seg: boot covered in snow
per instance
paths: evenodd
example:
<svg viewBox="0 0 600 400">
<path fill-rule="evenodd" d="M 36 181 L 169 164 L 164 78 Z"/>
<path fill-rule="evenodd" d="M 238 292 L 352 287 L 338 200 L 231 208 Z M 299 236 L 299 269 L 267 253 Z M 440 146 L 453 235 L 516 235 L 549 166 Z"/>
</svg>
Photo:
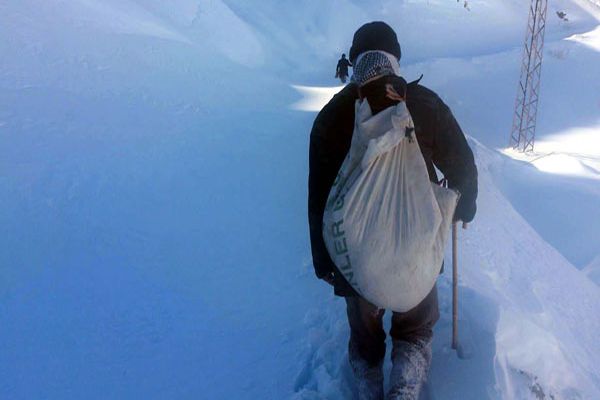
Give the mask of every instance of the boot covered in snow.
<svg viewBox="0 0 600 400">
<path fill-rule="evenodd" d="M 431 339 L 422 339 L 414 342 L 410 342 L 399 340 L 393 340 L 392 361 L 393 364 L 390 376 L 390 387 L 388 393 L 388 400 L 418 400 L 421 389 L 427 378 L 432 356 L 431 343 Z"/>
<path fill-rule="evenodd" d="M 383 380 L 383 361 L 382 361 L 375 365 L 371 365 L 365 360 L 361 358 L 351 344 L 349 352 L 349 360 L 356 382 L 357 388 L 358 400 L 384 400 Z"/>
</svg>

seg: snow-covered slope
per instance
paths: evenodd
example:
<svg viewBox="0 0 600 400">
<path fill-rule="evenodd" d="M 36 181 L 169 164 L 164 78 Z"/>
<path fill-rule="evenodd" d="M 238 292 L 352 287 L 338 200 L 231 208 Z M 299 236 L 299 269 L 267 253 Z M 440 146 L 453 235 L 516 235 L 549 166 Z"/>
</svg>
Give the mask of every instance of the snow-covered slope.
<svg viewBox="0 0 600 400">
<path fill-rule="evenodd" d="M 600 256 L 598 256 L 585 268 L 583 270 L 587 275 L 588 277 L 599 285 L 600 285 Z"/>
<path fill-rule="evenodd" d="M 404 52 L 403 69 L 409 79 L 425 74 L 423 83 L 441 93 L 472 138 L 481 171 L 480 211 L 474 224 L 461 235 L 461 337 L 472 349 L 472 359 L 459 361 L 449 349 L 449 276 L 440 277 L 442 320 L 438 323 L 429 393 L 435 399 L 530 398 L 543 391 L 547 398 L 599 398 L 599 288 L 564 258 L 584 267 L 597 255 L 598 182 L 580 176 L 552 174 L 488 149 L 503 147 L 510 124 L 527 4 L 525 0 L 467 2 L 437 1 L 294 1 L 160 0 L 4 0 L 0 4 L 0 269 L 0 399 L 74 398 L 349 399 L 352 385 L 345 359 L 346 324 L 342 303 L 312 274 L 305 209 L 308 135 L 314 115 L 291 107 L 300 97 L 291 85 L 330 86 L 335 59 L 348 48 L 353 31 L 366 20 L 387 19 L 398 31 Z M 594 40 L 598 19 L 589 2 L 561 0 L 550 5 L 539 137 L 577 132 L 598 132 L 600 54 Z M 568 12 L 568 24 L 553 15 L 558 9 Z"/>
</svg>

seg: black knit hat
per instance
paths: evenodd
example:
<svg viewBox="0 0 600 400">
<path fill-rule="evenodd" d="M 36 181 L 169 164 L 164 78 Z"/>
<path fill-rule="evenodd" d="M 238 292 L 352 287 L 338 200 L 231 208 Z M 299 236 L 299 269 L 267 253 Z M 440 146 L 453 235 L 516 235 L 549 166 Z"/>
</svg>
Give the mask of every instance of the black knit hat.
<svg viewBox="0 0 600 400">
<path fill-rule="evenodd" d="M 395 56 L 399 59 L 401 58 L 401 51 L 397 36 L 393 29 L 389 25 L 384 22 L 379 21 L 375 21 L 363 25 L 355 32 L 351 48 L 349 52 L 349 60 L 353 63 L 360 54 L 366 51 L 375 50 L 379 50 L 387 52 Z"/>
</svg>

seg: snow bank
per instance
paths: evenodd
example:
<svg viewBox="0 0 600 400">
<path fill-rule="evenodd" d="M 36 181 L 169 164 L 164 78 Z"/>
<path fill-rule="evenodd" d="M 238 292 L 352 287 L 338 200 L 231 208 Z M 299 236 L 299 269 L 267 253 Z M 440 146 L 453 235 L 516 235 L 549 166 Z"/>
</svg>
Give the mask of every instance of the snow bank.
<svg viewBox="0 0 600 400">
<path fill-rule="evenodd" d="M 537 379 L 547 395 L 551 394 L 559 398 L 572 398 L 576 392 L 583 398 L 594 398 L 600 394 L 600 368 L 600 355 L 595 349 L 595 338 L 600 327 L 600 320 L 594 316 L 600 304 L 600 291 L 537 234 L 514 210 L 495 188 L 494 181 L 489 170 L 494 158 L 489 152 L 478 146 L 476 150 L 482 191 L 480 196 L 478 221 L 473 226 L 464 243 L 463 256 L 465 267 L 461 283 L 482 295 L 491 297 L 498 308 L 499 317 L 496 334 L 496 373 L 504 398 L 521 398 L 519 394 L 503 377 L 522 371 Z"/>
<path fill-rule="evenodd" d="M 583 272 L 586 273 L 589 278 L 593 281 L 600 285 L 600 254 L 592 260 L 588 266 L 583 269 Z"/>
</svg>

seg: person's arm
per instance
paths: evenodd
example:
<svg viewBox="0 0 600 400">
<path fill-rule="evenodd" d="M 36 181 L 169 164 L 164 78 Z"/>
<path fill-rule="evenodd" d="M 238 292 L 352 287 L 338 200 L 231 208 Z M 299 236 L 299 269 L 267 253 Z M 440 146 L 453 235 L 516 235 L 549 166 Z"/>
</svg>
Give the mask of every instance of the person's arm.
<svg viewBox="0 0 600 400">
<path fill-rule="evenodd" d="M 351 84 L 344 87 L 320 112 L 314 122 L 310 136 L 308 194 L 308 214 L 312 255 L 316 276 L 330 282 L 337 270 L 326 248 L 322 233 L 323 225 L 323 216 L 327 200 L 332 186 L 350 146 L 354 125 L 354 106 L 358 95 L 356 87 Z"/>
<path fill-rule="evenodd" d="M 331 160 L 328 156 L 327 144 L 324 135 L 327 127 L 322 123 L 318 117 L 313 126 L 310 139 L 309 162 L 308 203 L 308 214 L 312 255 L 315 272 L 318 278 L 327 280 L 334 273 L 334 265 L 326 248 L 322 234 L 324 209 L 331 185 L 330 179 L 328 179 L 329 171 L 332 167 Z"/>
<path fill-rule="evenodd" d="M 473 154 L 459 125 L 448 106 L 440 100 L 433 129 L 435 133 L 432 159 L 437 168 L 443 173 L 448 182 L 449 187 L 458 190 L 461 196 L 455 213 L 454 220 L 461 220 L 466 223 L 472 221 L 476 212 L 476 200 L 478 191 L 477 172 Z"/>
</svg>

